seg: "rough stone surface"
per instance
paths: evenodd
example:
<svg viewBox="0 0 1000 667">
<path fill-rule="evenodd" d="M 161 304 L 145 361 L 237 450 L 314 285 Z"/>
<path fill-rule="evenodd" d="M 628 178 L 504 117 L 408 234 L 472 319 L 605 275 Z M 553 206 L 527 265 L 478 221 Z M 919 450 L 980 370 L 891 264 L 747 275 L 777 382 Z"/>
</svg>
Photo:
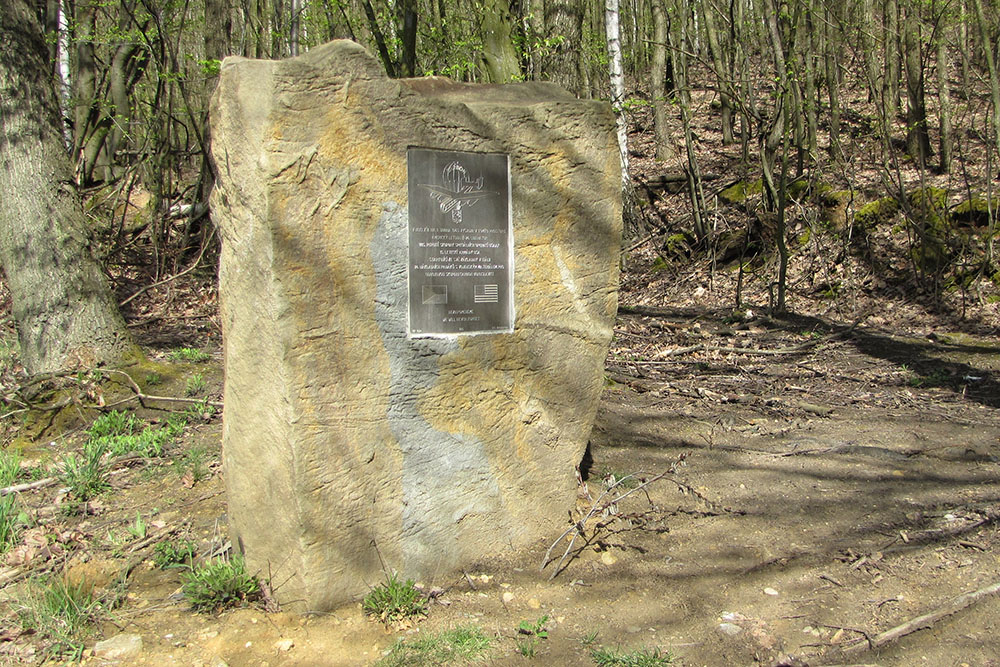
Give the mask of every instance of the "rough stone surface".
<svg viewBox="0 0 1000 667">
<path fill-rule="evenodd" d="M 584 454 L 603 381 L 603 364 L 614 323 L 620 240 L 620 171 L 613 116 L 605 103 L 577 100 L 551 84 L 475 86 L 438 79 L 390 80 L 367 52 L 351 42 L 335 42 L 280 62 L 226 59 L 212 107 L 212 142 L 218 177 L 212 209 L 222 236 L 220 295 L 225 351 L 224 460 L 231 530 L 251 569 L 271 575 L 278 599 L 296 609 L 323 610 L 357 597 L 382 578 L 382 566 L 433 584 L 486 557 L 557 536 L 575 499 L 575 468 Z M 414 340 L 407 336 L 407 196 L 406 147 L 504 152 L 510 155 L 514 243 L 514 333 Z"/>
<path fill-rule="evenodd" d="M 122 633 L 105 640 L 97 642 L 94 647 L 94 657 L 103 660 L 121 660 L 135 658 L 140 654 L 143 648 L 143 641 L 141 636 L 137 634 Z"/>
</svg>

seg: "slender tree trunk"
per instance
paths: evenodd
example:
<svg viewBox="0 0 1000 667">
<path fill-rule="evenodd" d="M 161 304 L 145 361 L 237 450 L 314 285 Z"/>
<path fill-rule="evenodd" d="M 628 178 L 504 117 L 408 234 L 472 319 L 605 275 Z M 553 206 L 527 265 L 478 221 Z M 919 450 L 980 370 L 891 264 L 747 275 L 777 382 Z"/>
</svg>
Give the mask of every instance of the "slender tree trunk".
<svg viewBox="0 0 1000 667">
<path fill-rule="evenodd" d="M 301 4 L 301 0 L 291 0 L 289 23 L 289 56 L 297 56 L 300 52 L 301 28 L 301 15 L 302 9 Z"/>
<path fill-rule="evenodd" d="M 938 29 L 936 40 L 936 68 L 938 83 L 939 117 L 939 172 L 949 174 L 951 167 L 952 147 L 953 143 L 952 130 L 952 108 L 949 87 L 949 60 L 947 54 L 947 43 L 942 30 Z"/>
<path fill-rule="evenodd" d="M 750 155 L 750 145 L 752 133 L 751 120 L 751 114 L 756 114 L 755 97 L 751 88 L 750 77 L 751 65 L 745 41 L 747 37 L 745 23 L 745 15 L 744 0 L 733 0 L 730 6 L 731 16 L 732 42 L 734 46 L 734 69 L 739 75 L 740 106 L 741 165 L 744 170 L 748 170 Z"/>
<path fill-rule="evenodd" d="M 72 171 L 62 143 L 57 98 L 47 57 L 48 51 L 36 16 L 25 0 L 10 0 L 0 16 L 0 39 L 6 46 L 0 50 L 0 193 L 0 258 L 13 299 L 13 312 L 17 325 L 23 363 L 29 373 L 49 372 L 75 366 L 88 367 L 103 361 L 115 361 L 134 349 L 104 275 L 91 252 L 88 229 L 79 198 L 72 184 Z"/>
<path fill-rule="evenodd" d="M 81 162 L 77 167 L 79 183 L 85 182 L 88 178 L 97 156 L 86 159 L 84 153 L 94 128 L 92 124 L 97 77 L 94 43 L 94 33 L 96 29 L 96 0 L 82 0 L 76 5 L 75 26 L 76 58 L 76 75 L 73 88 L 74 109 L 73 122 L 73 159 Z"/>
<path fill-rule="evenodd" d="M 841 126 L 841 114 L 839 90 L 840 86 L 840 72 L 838 50 L 840 42 L 835 34 L 834 8 L 828 8 L 826 26 L 826 51 L 824 57 L 828 96 L 830 111 L 830 127 L 829 131 L 830 143 L 830 156 L 835 161 L 843 160 L 843 149 L 840 138 Z"/>
<path fill-rule="evenodd" d="M 898 114 L 900 103 L 900 73 L 899 6 L 898 0 L 885 0 L 885 21 L 884 40 L 885 74 L 883 91 L 883 103 L 886 107 L 886 114 L 889 119 L 893 118 Z"/>
<path fill-rule="evenodd" d="M 650 70 L 650 82 L 654 115 L 654 131 L 656 142 L 656 159 L 661 160 L 671 159 L 675 154 L 671 143 L 666 111 L 666 91 L 665 84 L 667 60 L 667 24 L 664 0 L 651 0 L 651 6 L 654 32 L 653 39 L 652 62 Z"/>
<path fill-rule="evenodd" d="M 774 113 L 770 126 L 762 139 L 760 150 L 767 209 L 774 217 L 774 235 L 779 257 L 779 271 L 774 308 L 781 313 L 786 308 L 785 299 L 788 252 L 785 240 L 785 199 L 787 172 L 787 145 L 784 151 L 781 174 L 775 174 L 779 149 L 786 143 L 786 111 L 789 83 L 785 67 L 785 52 L 777 22 L 779 10 L 775 0 L 765 0 L 764 19 L 767 36 L 770 44 L 777 85 Z"/>
<path fill-rule="evenodd" d="M 970 90 L 970 60 L 971 46 L 969 36 L 969 22 L 965 20 L 959 20 L 959 27 L 960 61 L 962 85 L 961 93 L 965 99 L 968 99 Z M 974 13 L 968 8 L 968 4 L 964 0 L 960 4 L 960 15 L 964 16 Z"/>
<path fill-rule="evenodd" d="M 994 48 L 990 38 L 989 27 L 985 17 L 982 0 L 972 0 L 985 59 L 989 76 L 991 95 L 994 139 L 1000 158 L 1000 81 L 994 56 Z"/>
<path fill-rule="evenodd" d="M 378 23 L 377 17 L 371 4 L 370 0 L 362 0 L 364 10 L 369 23 L 369 27 L 376 42 L 377 49 L 386 71 L 390 77 L 396 77 L 396 68 L 392 57 L 389 52 L 387 44 L 383 33 Z"/>
<path fill-rule="evenodd" d="M 416 0 L 397 0 L 397 6 L 399 14 L 399 28 L 398 32 L 401 42 L 401 51 L 398 70 L 401 77 L 412 77 L 416 75 L 416 49 L 417 27 L 417 5 Z"/>
<path fill-rule="evenodd" d="M 907 150 L 912 159 L 923 169 L 926 165 L 931 153 L 927 121 L 922 46 L 920 35 L 920 17 L 916 3 L 912 2 L 908 7 L 904 21 L 904 40 L 907 102 L 907 131 L 906 138 Z"/>
<path fill-rule="evenodd" d="M 806 143 L 810 164 L 815 163 L 819 157 L 818 142 L 818 115 L 819 99 L 816 82 L 816 73 L 818 57 L 824 50 L 821 37 L 822 33 L 815 19 L 816 6 L 813 0 L 806 0 L 805 31 L 804 75 L 805 79 L 804 102 L 803 112 L 805 116 L 806 126 Z"/>
<path fill-rule="evenodd" d="M 627 135 L 627 121 L 624 108 L 625 94 L 625 87 L 620 39 L 619 8 L 619 0 L 606 0 L 605 7 L 605 16 L 606 38 L 609 60 L 610 80 L 612 95 L 611 104 L 615 114 L 618 143 L 621 156 L 621 175 L 623 188 L 627 188 L 630 184 L 629 171 L 629 157 Z"/>
<path fill-rule="evenodd" d="M 733 128 L 733 106 L 731 90 L 731 80 L 732 74 L 725 66 L 726 59 L 723 53 L 718 32 L 715 21 L 714 9 L 708 0 L 703 0 L 701 4 L 707 44 L 709 48 L 714 75 L 720 97 L 721 125 L 723 144 L 728 145 L 734 143 Z"/>
</svg>

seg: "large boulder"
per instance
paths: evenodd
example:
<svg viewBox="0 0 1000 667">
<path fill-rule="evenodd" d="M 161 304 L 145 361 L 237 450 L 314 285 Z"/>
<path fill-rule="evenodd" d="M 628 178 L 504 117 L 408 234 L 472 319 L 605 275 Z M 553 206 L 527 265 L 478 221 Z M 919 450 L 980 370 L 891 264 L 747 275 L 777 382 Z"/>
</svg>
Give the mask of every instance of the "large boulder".
<svg viewBox="0 0 1000 667">
<path fill-rule="evenodd" d="M 281 62 L 226 58 L 212 105 L 212 151 L 218 178 L 211 209 L 222 236 L 220 295 L 226 372 L 223 453 L 231 533 L 251 568 L 273 578 L 277 599 L 301 610 L 324 610 L 357 597 L 381 579 L 383 567 L 431 584 L 491 555 L 556 537 L 575 499 L 576 474 L 596 412 L 616 310 L 621 218 L 619 154 L 608 104 L 577 100 L 552 84 L 530 83 L 495 86 L 461 84 L 438 78 L 392 80 L 363 48 L 341 40 Z M 509 155 L 510 217 L 513 222 L 512 332 L 416 338 L 408 329 L 408 147 Z"/>
</svg>

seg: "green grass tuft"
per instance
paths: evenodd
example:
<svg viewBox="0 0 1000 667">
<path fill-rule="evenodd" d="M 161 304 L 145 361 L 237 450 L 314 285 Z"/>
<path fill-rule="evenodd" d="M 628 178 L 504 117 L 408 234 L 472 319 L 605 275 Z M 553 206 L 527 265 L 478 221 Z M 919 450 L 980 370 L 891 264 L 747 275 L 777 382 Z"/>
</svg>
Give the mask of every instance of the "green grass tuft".
<svg viewBox="0 0 1000 667">
<path fill-rule="evenodd" d="M 28 522 L 27 516 L 20 508 L 13 493 L 0 497 L 0 555 L 4 554 L 11 548 L 17 544 L 20 538 L 20 530 L 22 525 Z"/>
<path fill-rule="evenodd" d="M 157 544 L 153 553 L 153 561 L 155 565 L 161 569 L 167 569 L 171 567 L 186 566 L 190 567 L 193 561 L 196 551 L 194 543 L 189 540 L 167 540 Z"/>
<path fill-rule="evenodd" d="M 218 559 L 194 568 L 183 576 L 182 593 L 191 605 L 193 610 L 201 612 L 216 612 L 230 607 L 243 606 L 258 599 L 260 595 L 260 584 L 256 577 L 246 572 L 244 561 L 241 557 L 235 556 L 229 559 Z"/>
<path fill-rule="evenodd" d="M 365 613 L 378 619 L 386 624 L 414 617 L 426 616 L 427 604 L 422 594 L 415 588 L 414 581 L 409 579 L 404 582 L 397 577 L 396 573 L 391 573 L 387 578 L 385 583 L 378 584 L 363 598 L 362 607 Z"/>
<path fill-rule="evenodd" d="M 140 429 L 140 420 L 132 413 L 121 411 L 113 410 L 96 418 L 87 431 L 91 439 L 96 439 L 115 436 L 129 435 Z"/>
<path fill-rule="evenodd" d="M 184 347 L 172 350 L 169 354 L 169 359 L 173 362 L 190 362 L 199 363 L 208 361 L 211 357 L 200 349 Z"/>
<path fill-rule="evenodd" d="M 185 386 L 185 394 L 190 397 L 205 393 L 207 389 L 207 384 L 202 373 L 196 373 L 187 378 Z"/>
<path fill-rule="evenodd" d="M 19 614 L 22 628 L 44 635 L 51 643 L 47 651 L 52 654 L 67 657 L 72 660 L 80 660 L 85 646 L 85 639 L 91 626 L 106 615 L 106 610 L 100 601 L 94 597 L 92 589 L 83 581 L 75 585 L 68 583 L 59 576 L 47 580 L 37 579 L 31 582 L 22 598 Z"/>
<path fill-rule="evenodd" d="M 105 457 L 107 450 L 104 444 L 100 441 L 92 440 L 85 444 L 83 454 L 79 456 L 70 452 L 63 456 L 58 477 L 63 484 L 68 487 L 72 496 L 81 501 L 87 501 L 100 493 L 109 487 L 109 469 Z"/>
<path fill-rule="evenodd" d="M 393 646 L 388 654 L 376 663 L 376 667 L 430 667 L 455 663 L 467 663 L 485 659 L 490 652 L 492 641 L 477 625 L 465 625 L 417 639 L 399 640 Z"/>
<path fill-rule="evenodd" d="M 21 473 L 21 464 L 22 458 L 19 452 L 15 451 L 0 451 L 0 486 L 4 487 L 13 485 Z"/>
<path fill-rule="evenodd" d="M 659 648 L 647 649 L 636 649 L 629 651 L 621 649 L 610 649 L 603 646 L 591 649 L 591 658 L 599 667 L 660 667 L 673 664 L 673 656 L 668 652 L 661 652 Z"/>
</svg>

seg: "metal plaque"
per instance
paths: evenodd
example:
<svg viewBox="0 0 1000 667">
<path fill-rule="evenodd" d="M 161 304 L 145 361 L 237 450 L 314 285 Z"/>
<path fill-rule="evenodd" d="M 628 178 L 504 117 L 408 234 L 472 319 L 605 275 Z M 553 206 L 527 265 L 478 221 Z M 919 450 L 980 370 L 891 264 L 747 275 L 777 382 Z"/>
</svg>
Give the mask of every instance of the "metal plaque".
<svg viewBox="0 0 1000 667">
<path fill-rule="evenodd" d="M 484 333 L 509 333 L 513 331 L 514 315 L 513 292 L 513 240 L 511 216 L 509 160 L 506 154 L 445 151 L 410 147 L 407 154 L 408 182 L 408 283 L 409 289 L 408 328 L 410 336 L 427 336 Z"/>
</svg>

